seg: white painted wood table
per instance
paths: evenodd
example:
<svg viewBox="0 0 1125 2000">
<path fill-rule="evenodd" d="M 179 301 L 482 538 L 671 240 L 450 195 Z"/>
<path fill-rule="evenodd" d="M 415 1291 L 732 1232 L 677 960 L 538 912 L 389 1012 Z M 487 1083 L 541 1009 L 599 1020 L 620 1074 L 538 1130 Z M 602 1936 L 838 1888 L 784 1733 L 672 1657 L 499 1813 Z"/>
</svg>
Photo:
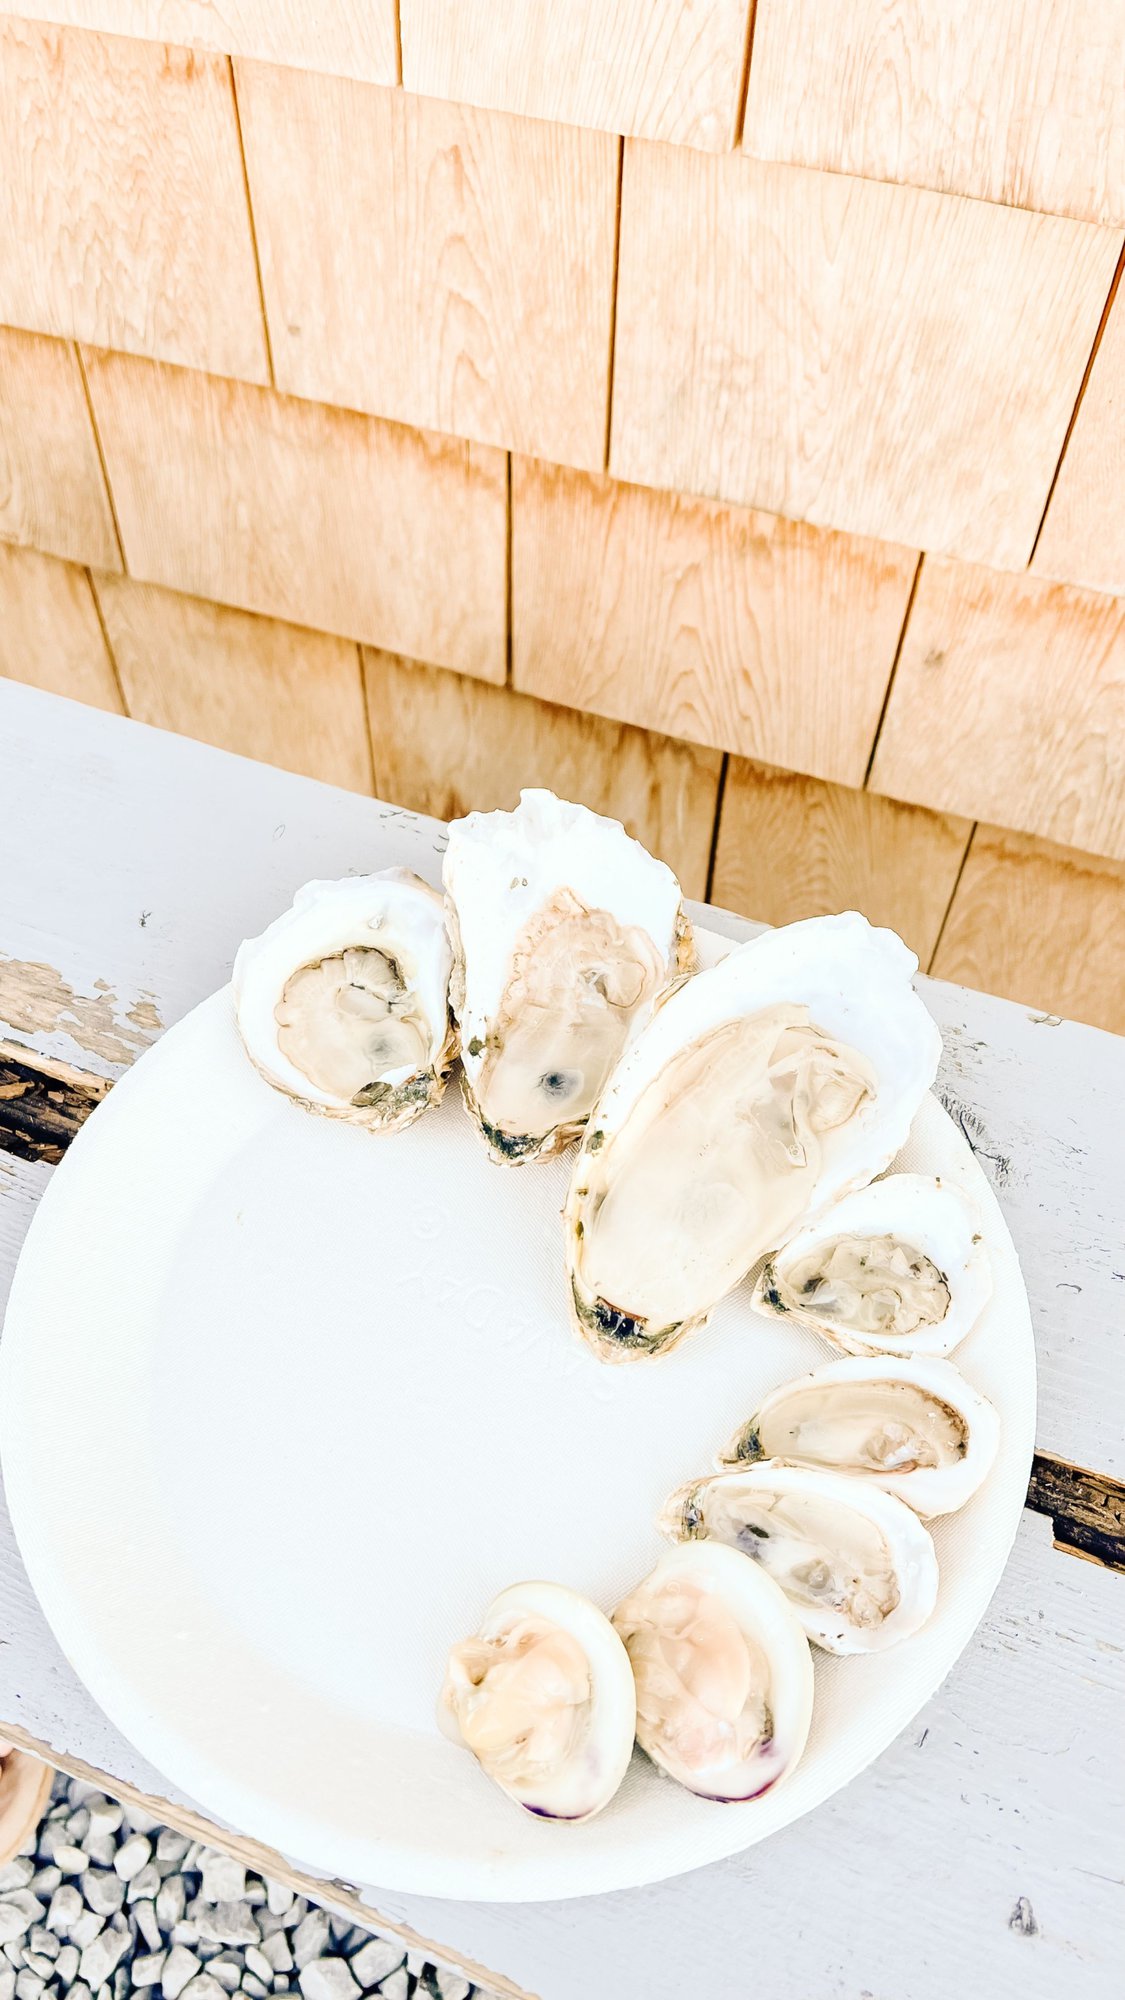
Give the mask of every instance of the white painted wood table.
<svg viewBox="0 0 1125 2000">
<path fill-rule="evenodd" d="M 945 1039 L 941 1094 L 964 1125 L 998 1193 L 1024 1264 L 1036 1327 L 1041 1391 L 1035 1498 L 1094 1559 L 1056 1545 L 1048 1512 L 1026 1510 L 1009 1568 L 975 1640 L 915 1726 L 842 1795 L 747 1855 L 650 1889 L 552 1905 L 465 1905 L 322 1882 L 324 1899 L 364 1909 L 373 1925 L 419 1932 L 447 1964 L 490 1967 L 492 1984 L 561 2000 L 767 1995 L 767 2000 L 933 2000 L 951 1993 L 1122 2000 L 1124 1580 L 1103 1565 L 1125 1470 L 1125 1252 L 1122 1243 L 1125 1041 L 939 983 L 924 984 Z M 306 878 L 400 863 L 438 880 L 443 830 L 434 822 L 0 681 L 0 1032 L 32 1066 L 58 1061 L 91 1078 L 114 1078 L 156 1035 L 226 979 L 238 940 L 264 926 Z M 97 1766 L 109 1788 L 141 1787 L 179 1824 L 192 1805 L 151 1769 L 97 1708 L 60 1653 L 34 1601 L 4 1513 L 0 1518 L 0 1724 L 63 1764 Z M 36 1201 L 51 1171 L 17 1129 L 31 1087 L 10 1084 L 0 1099 L 17 1128 L 0 1142 L 0 1302 Z M 80 1504 L 105 1510 L 107 1564 L 115 1535 L 95 1437 L 86 1464 L 59 1466 Z M 707 920 L 739 937 L 752 927 L 712 911 Z M 260 1862 L 290 1878 L 310 1856 Z"/>
</svg>

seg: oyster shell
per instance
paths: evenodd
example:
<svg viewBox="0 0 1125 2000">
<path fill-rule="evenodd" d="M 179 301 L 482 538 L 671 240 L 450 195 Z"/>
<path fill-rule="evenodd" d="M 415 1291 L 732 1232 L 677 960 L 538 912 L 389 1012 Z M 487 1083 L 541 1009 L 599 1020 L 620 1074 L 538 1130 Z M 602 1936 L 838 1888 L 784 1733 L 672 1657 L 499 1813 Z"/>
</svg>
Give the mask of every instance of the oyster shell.
<svg viewBox="0 0 1125 2000">
<path fill-rule="evenodd" d="M 901 1146 L 935 1072 L 941 1043 L 937 1028 L 909 982 L 918 962 L 899 938 L 853 913 L 796 923 L 744 945 L 673 993 L 617 1065 L 591 1119 L 576 1162 L 565 1211 L 567 1269 L 573 1313 L 579 1332 L 604 1360 L 660 1353 L 706 1320 L 717 1301 L 807 1217 L 884 1170 Z"/>
<path fill-rule="evenodd" d="M 977 1212 L 970 1198 L 947 1181 L 921 1174 L 892 1174 L 844 1198 L 796 1235 L 767 1261 L 754 1287 L 753 1304 L 763 1316 L 788 1315 L 851 1354 L 948 1355 L 973 1328 L 992 1293 L 991 1270 Z"/>
<path fill-rule="evenodd" d="M 895 1496 L 847 1475 L 769 1460 L 688 1483 L 670 1496 L 657 1524 L 673 1541 L 713 1540 L 735 1547 L 761 1566 L 782 1588 L 809 1639 L 835 1655 L 883 1651 L 915 1633 L 934 1611 L 939 1572 L 932 1539 L 917 1515 Z"/>
<path fill-rule="evenodd" d="M 763 1794 L 792 1771 L 804 1748 L 812 1713 L 813 1672 L 807 1639 L 783 1592 L 764 1570 L 734 1549 L 717 1543 L 693 1541 L 671 1550 L 617 1608 L 612 1619 L 627 1648 L 636 1684 L 638 1743 L 659 1767 L 701 1798 L 742 1802 Z"/>
<path fill-rule="evenodd" d="M 299 890 L 290 909 L 238 949 L 232 977 L 237 1023 L 246 1050 L 266 1081 L 310 1109 L 381 1131 L 403 1127 L 441 1098 L 456 1052 L 456 1034 L 447 1002 L 451 955 L 444 927 L 442 898 L 410 871 L 391 869 L 377 874 L 311 882 Z"/>
<path fill-rule="evenodd" d="M 993 1406 L 946 1359 L 884 1357 L 841 1359 L 785 1384 L 771 1394 L 718 1458 L 720 1468 L 768 1459 L 844 1472 L 897 1496 L 924 1518 L 956 1511 L 972 1497 L 990 1472 L 999 1442 L 999 1419 Z"/>
<path fill-rule="evenodd" d="M 617 824 L 542 790 L 525 790 L 513 812 L 474 813 L 451 824 L 443 874 L 455 960 L 451 997 L 461 1031 L 464 1100 L 495 1160 L 508 1164 L 530 1161 L 552 1154 L 578 1134 L 620 1054 L 649 1018 L 660 996 L 695 960 L 677 878 Z"/>
<path fill-rule="evenodd" d="M 483 1770 L 517 1803 L 537 1816 L 584 1821 L 602 1809 L 617 1791 L 630 1760 L 634 1739 L 636 1707 L 632 1670 L 623 1643 L 604 1614 L 588 1598 L 557 1584 L 535 1581 L 506 1588 L 491 1604 L 476 1635 L 452 1647 L 439 1704 L 439 1723 L 445 1732 L 475 1755 Z"/>
</svg>

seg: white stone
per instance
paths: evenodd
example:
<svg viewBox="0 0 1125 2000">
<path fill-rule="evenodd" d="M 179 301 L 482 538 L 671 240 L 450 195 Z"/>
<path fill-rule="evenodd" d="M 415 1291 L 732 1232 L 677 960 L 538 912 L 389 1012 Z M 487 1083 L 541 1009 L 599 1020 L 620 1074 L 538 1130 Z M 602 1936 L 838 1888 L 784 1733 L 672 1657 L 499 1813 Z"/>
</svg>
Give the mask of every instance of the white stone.
<svg viewBox="0 0 1125 2000">
<path fill-rule="evenodd" d="M 46 1919 L 48 1929 L 53 1932 L 64 1933 L 80 1917 L 83 1906 L 82 1896 L 78 1888 L 71 1882 L 58 1887 L 52 1896 Z"/>
<path fill-rule="evenodd" d="M 0 1949 L 5 1957 L 17 1970 L 22 1965 L 23 1943 L 20 1937 L 5 1943 Z"/>
<path fill-rule="evenodd" d="M 266 1883 L 267 1903 L 271 1914 L 284 1916 L 292 1907 L 295 1900 L 294 1892 L 286 1885 L 270 1881 Z"/>
<path fill-rule="evenodd" d="M 35 1872 L 33 1861 L 27 1857 L 16 1857 L 0 1868 L 0 1896 L 5 1895 L 10 1891 L 28 1887 Z"/>
<path fill-rule="evenodd" d="M 271 1968 L 273 1973 L 287 1973 L 293 1968 L 293 1958 L 289 1943 L 283 1930 L 264 1938 L 261 1947 L 261 1954 Z"/>
<path fill-rule="evenodd" d="M 438 1969 L 435 1973 L 437 1989 L 442 2000 L 467 2000 L 472 1991 L 471 1983 L 459 1974 Z"/>
<path fill-rule="evenodd" d="M 260 1936 L 254 1917 L 246 1906 L 236 1901 L 221 1901 L 212 1910 L 205 1907 L 196 1910 L 195 1919 L 201 1939 L 224 1945 L 258 1943 Z"/>
<path fill-rule="evenodd" d="M 91 1990 L 84 1982 L 76 1979 L 71 1985 L 66 2000 L 92 2000 Z"/>
<path fill-rule="evenodd" d="M 184 1855 L 182 1864 L 185 1870 L 196 1869 L 200 1866 L 200 1858 L 204 1850 L 204 1843 L 196 1841 L 191 1841 Z"/>
<path fill-rule="evenodd" d="M 236 1956 L 224 1953 L 209 1961 L 208 1970 L 211 1976 L 218 1980 L 228 1994 L 233 1994 L 238 1988 L 242 1975 L 242 1961 Z"/>
<path fill-rule="evenodd" d="M 358 2000 L 361 1990 L 353 1976 L 346 1961 L 338 1957 L 326 1956 L 308 1961 L 300 1970 L 298 1983 L 306 2000 Z"/>
<path fill-rule="evenodd" d="M 63 1820 L 49 1819 L 40 1826 L 36 1851 L 40 1860 L 44 1862 L 53 1862 L 57 1847 L 68 1844 L 68 1837 Z"/>
<path fill-rule="evenodd" d="M 243 1971 L 240 1990 L 245 1994 L 250 1996 L 250 2000 L 269 2000 L 271 1989 L 271 1982 L 264 1982 L 250 1971 Z"/>
<path fill-rule="evenodd" d="M 133 1985 L 137 1987 L 148 1987 L 160 1982 L 167 1955 L 162 1950 L 134 1958 L 130 1969 Z"/>
<path fill-rule="evenodd" d="M 131 1982 L 129 1965 L 120 1964 L 115 1970 L 112 1979 L 112 1984 L 114 2000 L 127 2000 Z"/>
<path fill-rule="evenodd" d="M 32 1877 L 29 1886 L 31 1892 L 38 1896 L 49 1898 L 62 1882 L 62 1871 L 52 1863 L 39 1868 Z"/>
<path fill-rule="evenodd" d="M 68 1837 L 72 1843 L 81 1845 L 90 1827 L 90 1814 L 88 1806 L 84 1805 L 74 1810 L 68 1817 L 65 1824 Z"/>
<path fill-rule="evenodd" d="M 154 1902 L 150 1900 L 138 1900 L 131 1913 L 138 1930 L 150 1953 L 156 1953 L 161 1949 L 162 1941 L 161 1926 L 158 1920 Z"/>
<path fill-rule="evenodd" d="M 4 1964 L 0 1969 L 0 2000 L 13 2000 L 16 1974 L 14 1966 Z"/>
<path fill-rule="evenodd" d="M 82 1950 L 100 1934 L 105 1924 L 105 1916 L 86 1909 L 79 1918 L 70 1925 L 70 1939 Z"/>
<path fill-rule="evenodd" d="M 243 1893 L 243 1900 L 248 1903 L 251 1907 L 258 1908 L 265 1906 L 267 1899 L 265 1883 L 253 1879 L 247 1885 Z"/>
<path fill-rule="evenodd" d="M 155 1862 L 149 1861 L 128 1881 L 127 1892 L 127 1899 L 130 1903 L 140 1899 L 153 1899 L 161 1886 L 161 1877 Z"/>
<path fill-rule="evenodd" d="M 204 1850 L 201 1858 L 202 1878 L 201 1894 L 204 1901 L 214 1904 L 236 1901 L 243 1898 L 246 1886 L 245 1865 L 219 1849 L 209 1848 Z"/>
<path fill-rule="evenodd" d="M 25 1949 L 24 1956 L 24 1965 L 31 1971 L 45 1984 L 51 1981 L 54 1976 L 54 1961 L 42 1955 Z"/>
<path fill-rule="evenodd" d="M 10 1900 L 2 1900 L 0 1904 L 0 1943 L 7 1943 L 21 1936 L 30 1928 L 33 1918 Z"/>
<path fill-rule="evenodd" d="M 178 1867 L 183 1863 L 191 1844 L 188 1838 L 172 1828 L 162 1828 L 157 1836 L 156 1849 L 156 1857 L 158 1864 L 171 1863 Z"/>
<path fill-rule="evenodd" d="M 90 1832 L 83 1843 L 84 1848 L 92 1864 L 105 1869 L 112 1868 L 116 1851 L 116 1842 L 112 1833 L 98 1834 Z"/>
<path fill-rule="evenodd" d="M 177 1944 L 185 1947 L 195 1945 L 198 1940 L 198 1928 L 194 1920 L 185 1918 L 180 1920 L 173 1926 L 172 1937 L 173 1944 Z"/>
<path fill-rule="evenodd" d="M 183 1916 L 185 1907 L 185 1891 L 182 1875 L 175 1874 L 169 1876 L 163 1881 L 155 1899 L 156 1915 L 163 1928 L 170 1929 L 178 1923 Z"/>
<path fill-rule="evenodd" d="M 225 1990 L 207 1971 L 202 1971 L 182 1990 L 188 2000 L 226 2000 Z"/>
<path fill-rule="evenodd" d="M 93 1987 L 99 1987 L 106 1982 L 129 1946 L 130 1936 L 127 1926 L 122 1932 L 111 1928 L 104 1928 L 82 1951 L 80 1962 L 80 1977 Z"/>
<path fill-rule="evenodd" d="M 28 1949 L 53 1960 L 59 1952 L 59 1939 L 43 1925 L 35 1925 L 28 1936 Z"/>
<path fill-rule="evenodd" d="M 111 1915 L 122 1907 L 125 1894 L 125 1886 L 119 1875 L 114 1872 L 94 1870 L 88 1870 L 82 1882 L 82 1892 L 90 1909 L 103 1916 Z"/>
<path fill-rule="evenodd" d="M 245 1950 L 245 1965 L 254 1976 L 265 1983 L 267 1989 L 271 1984 L 276 1968 L 261 1948 L 250 1944 Z"/>
<path fill-rule="evenodd" d="M 352 1970 L 364 1989 L 372 1987 L 404 1963 L 404 1948 L 395 1941 L 372 1937 L 349 1961 Z"/>
<path fill-rule="evenodd" d="M 384 2000 L 408 2000 L 409 1992 L 409 1977 L 404 1965 L 402 1968 L 391 1975 L 380 1988 L 380 1994 L 384 1996 Z"/>
<path fill-rule="evenodd" d="M 144 1868 L 152 1856 L 152 1845 L 146 1835 L 136 1831 L 117 1850 L 113 1863 L 116 1873 L 125 1881 L 129 1881 Z"/>
<path fill-rule="evenodd" d="M 89 1825 L 89 1833 L 98 1837 L 116 1833 L 123 1823 L 123 1810 L 119 1801 L 111 1799 L 100 1793 L 95 1795 L 88 1801 Z"/>
<path fill-rule="evenodd" d="M 159 1819 L 138 1806 L 131 1804 L 124 1808 L 123 1816 L 125 1824 L 129 1830 L 147 1836 L 156 1831 L 160 1824 Z"/>
<path fill-rule="evenodd" d="M 15 1990 L 16 2000 L 38 2000 L 43 1991 L 45 1981 L 27 1967 L 17 1973 L 15 1981 Z"/>
<path fill-rule="evenodd" d="M 326 1911 L 314 1906 L 301 1920 L 294 1933 L 293 1946 L 295 1961 L 298 1968 L 303 1968 L 325 1951 L 329 1938 L 330 1925 Z"/>
<path fill-rule="evenodd" d="M 98 1787 L 89 1781 L 76 1777 L 69 1780 L 67 1787 L 67 1801 L 72 1809 L 88 1803 L 91 1797 L 98 1795 Z"/>
<path fill-rule="evenodd" d="M 70 1942 L 61 1946 L 55 1964 L 56 1977 L 64 1994 L 74 1987 L 78 1973 L 80 1954 L 77 1947 Z"/>
<path fill-rule="evenodd" d="M 89 1865 L 89 1856 L 82 1847 L 66 1843 L 56 1846 L 54 1853 L 54 1864 L 66 1875 L 77 1875 L 85 1871 Z"/>
<path fill-rule="evenodd" d="M 174 1942 L 165 1962 L 161 1983 L 165 2000 L 177 2000 L 185 1987 L 200 1972 L 200 1963 L 197 1957 L 182 1944 Z"/>
</svg>

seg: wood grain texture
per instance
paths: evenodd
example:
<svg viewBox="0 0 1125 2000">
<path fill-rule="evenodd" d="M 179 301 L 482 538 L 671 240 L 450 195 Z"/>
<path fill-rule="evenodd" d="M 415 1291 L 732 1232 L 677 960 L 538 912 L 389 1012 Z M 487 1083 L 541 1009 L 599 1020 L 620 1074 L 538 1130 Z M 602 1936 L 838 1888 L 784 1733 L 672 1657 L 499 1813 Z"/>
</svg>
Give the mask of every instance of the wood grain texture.
<svg viewBox="0 0 1125 2000">
<path fill-rule="evenodd" d="M 448 819 L 473 810 L 511 809 L 524 786 L 544 786 L 616 819 L 675 870 L 687 895 L 705 894 L 721 761 L 719 754 L 617 724 L 365 647 L 363 655 L 377 795 L 412 809 Z"/>
<path fill-rule="evenodd" d="M 397 79 L 395 0 L 322 0 L 313 7 L 308 0 L 17 0 L 21 17 L 278 62 L 392 85 Z"/>
<path fill-rule="evenodd" d="M 0 544 L 0 675 L 120 713 L 122 705 L 86 570 L 32 550 Z"/>
<path fill-rule="evenodd" d="M 78 360 L 72 345 L 0 326 L 0 540 L 18 542 L 61 557 L 119 570 L 121 559 Z"/>
<path fill-rule="evenodd" d="M 109 1087 L 107 1079 L 79 1071 L 72 1066 L 50 1061 L 18 1044 L 0 1038 L 0 1151 L 26 1161 L 56 1164 L 92 1109 L 103 1100 Z"/>
<path fill-rule="evenodd" d="M 505 677 L 506 465 L 502 453 L 212 377 L 92 351 L 87 354 L 88 376 L 132 576 L 332 633 L 367 640 L 499 681 Z"/>
<path fill-rule="evenodd" d="M 1035 573 L 1125 595 L 1125 420 L 1125 292 L 1120 287 L 1107 319 L 1046 514 L 1031 567 Z"/>
<path fill-rule="evenodd" d="M 0 19 L 0 318 L 16 325 L 264 382 L 269 379 L 265 340 L 229 67 L 225 58 L 30 23 Z"/>
<path fill-rule="evenodd" d="M 761 157 L 933 188 L 1101 222 L 1125 222 L 1125 4 L 1120 0 L 873 0 L 758 0 L 743 144 Z"/>
<path fill-rule="evenodd" d="M 712 887 L 714 900 L 741 913 L 775 925 L 849 909 L 859 909 L 871 922 L 896 929 L 927 967 L 940 932 L 971 831 L 971 821 L 926 812 L 863 791 L 832 785 L 739 759 L 731 759 L 724 789 Z"/>
<path fill-rule="evenodd" d="M 749 0 L 711 0 L 703 7 L 678 0 L 569 0 L 567 5 L 529 4 L 527 0 L 401 0 L 403 81 L 407 89 L 468 103 L 721 152 L 734 143 Z"/>
<path fill-rule="evenodd" d="M 1125 858 L 1125 603 L 1063 586 L 925 559 L 870 777 L 874 789 L 939 809 L 980 817 L 1097 853 Z"/>
<path fill-rule="evenodd" d="M 406 94 L 265 65 L 238 63 L 237 85 L 277 384 L 283 389 L 427 427 L 600 468 L 605 455 L 618 151 L 611 136 L 455 106 Z"/>
<path fill-rule="evenodd" d="M 549 699 L 855 785 L 863 780 L 915 570 L 914 551 L 828 534 L 771 517 L 518 459 L 513 460 L 513 673 L 516 686 Z"/>
<path fill-rule="evenodd" d="M 1121 246 L 1121 231 L 805 169 L 628 141 L 625 151 L 610 469 L 622 477 L 759 506 L 785 515 L 1009 567 L 1021 567 L 1029 556 Z"/>
<path fill-rule="evenodd" d="M 358 650 L 353 642 L 121 578 L 95 577 L 94 583 L 129 714 L 134 718 L 355 791 L 371 792 L 371 770 Z"/>
<path fill-rule="evenodd" d="M 1125 866 L 988 825 L 978 825 L 932 968 L 938 976 L 1018 1000 L 1057 1016 L 1067 1016 L 1125 1034 Z"/>
</svg>

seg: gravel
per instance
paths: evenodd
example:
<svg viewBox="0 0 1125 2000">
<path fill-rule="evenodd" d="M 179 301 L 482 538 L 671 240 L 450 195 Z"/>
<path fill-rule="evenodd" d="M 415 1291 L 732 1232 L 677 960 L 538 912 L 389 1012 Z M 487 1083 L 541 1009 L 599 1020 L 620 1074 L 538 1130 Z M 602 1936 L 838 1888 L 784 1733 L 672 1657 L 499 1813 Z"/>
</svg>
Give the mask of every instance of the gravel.
<svg viewBox="0 0 1125 2000">
<path fill-rule="evenodd" d="M 249 2000 L 492 2000 L 458 1974 L 436 1970 L 413 1953 L 309 1902 L 286 1886 L 257 1876 L 223 1852 L 163 1826 L 141 1809 L 125 1808 L 86 1782 L 58 1777 L 46 1816 L 19 1856 L 0 1867 L 0 2000 Z"/>
</svg>

